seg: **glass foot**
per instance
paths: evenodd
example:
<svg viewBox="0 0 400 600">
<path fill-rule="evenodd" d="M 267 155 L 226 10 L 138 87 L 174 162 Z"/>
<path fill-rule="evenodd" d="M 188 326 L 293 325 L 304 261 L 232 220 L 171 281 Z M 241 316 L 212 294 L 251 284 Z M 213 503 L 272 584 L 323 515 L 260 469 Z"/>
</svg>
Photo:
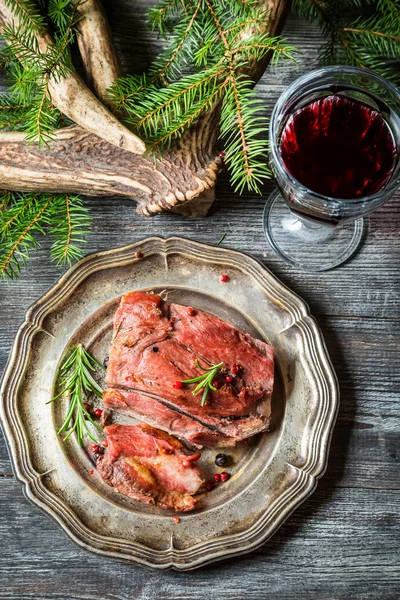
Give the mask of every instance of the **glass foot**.
<svg viewBox="0 0 400 600">
<path fill-rule="evenodd" d="M 263 219 L 264 223 L 264 230 L 266 237 L 274 251 L 286 261 L 302 270 L 314 272 L 330 270 L 344 263 L 354 254 L 362 241 L 364 229 L 364 222 L 362 218 L 347 224 L 338 227 L 322 225 L 312 221 L 304 221 L 291 212 L 286 202 L 281 195 L 280 191 L 276 190 L 269 198 L 265 206 Z"/>
</svg>

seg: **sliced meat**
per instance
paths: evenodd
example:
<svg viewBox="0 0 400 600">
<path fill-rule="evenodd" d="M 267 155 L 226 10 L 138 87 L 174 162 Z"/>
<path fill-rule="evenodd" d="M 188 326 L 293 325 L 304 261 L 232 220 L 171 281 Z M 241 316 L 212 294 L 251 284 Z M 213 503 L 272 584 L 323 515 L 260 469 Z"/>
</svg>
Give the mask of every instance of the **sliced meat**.
<svg viewBox="0 0 400 600">
<path fill-rule="evenodd" d="M 238 380 L 238 386 L 240 390 L 244 387 L 258 390 L 258 397 L 267 394 L 271 395 L 274 379 L 274 354 L 272 346 L 234 328 L 230 323 L 201 311 L 195 311 L 193 317 L 188 311 L 186 307 L 172 303 L 170 307 L 170 314 L 175 320 L 172 337 L 186 347 L 191 349 L 197 356 L 209 363 L 216 363 L 223 362 L 228 368 L 237 363 L 241 368 Z"/>
<path fill-rule="evenodd" d="M 168 318 L 168 307 L 159 295 L 143 292 L 130 292 L 122 297 L 114 318 L 114 339 L 118 338 L 118 342 L 132 347 L 138 344 L 142 339 L 146 339 L 146 345 L 160 339 L 164 339 L 172 328 Z"/>
<path fill-rule="evenodd" d="M 239 390 L 232 384 L 224 384 L 224 377 L 220 378 L 222 385 L 220 389 L 209 394 L 206 407 L 201 407 L 199 397 L 192 394 L 193 386 L 188 385 L 180 389 L 175 389 L 174 384 L 179 381 L 196 377 L 201 373 L 195 363 L 196 358 L 193 353 L 171 338 L 157 343 L 157 352 L 153 351 L 154 345 L 150 346 L 138 352 L 137 347 L 131 348 L 122 344 L 115 344 L 111 351 L 107 373 L 106 382 L 112 386 L 119 386 L 145 392 L 164 398 L 184 410 L 191 415 L 205 419 L 212 425 L 215 420 L 221 417 L 236 416 L 245 416 L 254 411 L 257 401 L 263 397 L 263 392 L 261 386 L 245 387 L 239 377 L 237 383 Z"/>
<path fill-rule="evenodd" d="M 213 447 L 223 447 L 234 446 L 237 440 L 210 429 L 197 421 L 182 414 L 166 406 L 163 402 L 137 392 L 133 392 L 125 389 L 116 389 L 108 388 L 103 395 L 104 406 L 106 410 L 113 410 L 120 413 L 124 413 L 148 424 L 161 429 L 199 448 L 204 446 Z"/>
<path fill-rule="evenodd" d="M 229 323 L 201 311 L 189 311 L 187 307 L 174 304 L 169 307 L 158 295 L 139 292 L 133 292 L 123 297 L 114 322 L 114 337 L 111 348 L 106 377 L 106 381 L 111 388 L 127 389 L 132 392 L 144 392 L 170 409 L 198 422 L 202 425 L 229 438 L 244 439 L 268 428 L 270 417 L 270 404 L 274 375 L 273 350 L 271 346 L 236 329 Z M 196 359 L 204 366 L 223 362 L 224 366 L 218 377 L 220 389 L 209 393 L 205 407 L 200 405 L 201 395 L 192 396 L 193 385 L 186 385 L 181 389 L 177 389 L 176 382 L 195 377 L 202 373 L 196 365 Z M 226 377 L 235 363 L 241 368 L 231 382 L 226 384 Z"/>
<path fill-rule="evenodd" d="M 108 443 L 106 453 L 98 459 L 97 468 L 104 481 L 121 493 L 142 502 L 177 511 L 189 511 L 195 508 L 196 500 L 192 495 L 197 493 L 204 482 L 198 469 L 192 461 L 189 467 L 185 467 L 183 463 L 188 457 L 183 451 L 182 444 L 170 435 L 145 424 L 128 426 L 114 424 L 104 428 Z"/>
</svg>

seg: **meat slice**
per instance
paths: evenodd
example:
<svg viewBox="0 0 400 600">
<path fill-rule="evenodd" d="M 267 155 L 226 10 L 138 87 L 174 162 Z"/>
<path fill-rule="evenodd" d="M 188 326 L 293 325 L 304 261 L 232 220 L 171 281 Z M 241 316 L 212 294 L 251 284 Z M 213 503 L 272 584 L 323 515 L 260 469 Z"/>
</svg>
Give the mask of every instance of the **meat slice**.
<svg viewBox="0 0 400 600">
<path fill-rule="evenodd" d="M 116 389 L 108 388 L 103 395 L 103 401 L 105 409 L 125 413 L 130 416 L 167 432 L 199 448 L 204 446 L 213 447 L 227 447 L 236 445 L 236 439 L 212 430 L 197 421 L 182 414 L 168 407 L 161 401 L 137 392 L 133 392 L 125 389 Z"/>
<path fill-rule="evenodd" d="M 108 444 L 105 454 L 99 458 L 97 465 L 98 471 L 105 482 L 123 494 L 142 502 L 177 511 L 189 511 L 195 509 L 196 499 L 192 495 L 197 493 L 204 483 L 200 471 L 191 460 L 189 467 L 182 464 L 188 459 L 180 442 L 168 434 L 145 424 L 129 426 L 115 424 L 104 428 Z"/>
<path fill-rule="evenodd" d="M 242 440 L 268 428 L 270 419 L 270 405 L 274 376 L 273 350 L 271 346 L 240 331 L 221 319 L 200 311 L 174 304 L 170 306 L 155 293 L 131 292 L 122 298 L 114 323 L 114 337 L 111 348 L 106 377 L 106 381 L 111 389 L 124 389 L 133 392 L 142 392 L 169 409 L 196 421 L 214 434 L 211 439 L 215 441 L 215 432 L 227 438 L 233 438 L 229 442 Z M 186 385 L 179 389 L 176 382 L 195 377 L 202 373 L 196 365 L 196 359 L 205 367 L 223 361 L 224 365 L 218 377 L 219 389 L 209 393 L 206 405 L 202 407 L 200 403 L 201 395 L 192 396 L 193 385 Z M 235 363 L 241 367 L 239 371 L 228 384 L 225 377 L 231 374 L 231 368 Z M 165 421 L 169 419 L 161 408 L 162 417 L 156 426 L 166 429 Z M 116 397 L 115 392 L 106 391 L 108 398 Z M 133 404 L 138 402 L 136 397 L 130 404 L 133 412 Z M 180 436 L 186 438 L 184 426 Z M 118 408 L 116 404 L 108 408 Z"/>
</svg>

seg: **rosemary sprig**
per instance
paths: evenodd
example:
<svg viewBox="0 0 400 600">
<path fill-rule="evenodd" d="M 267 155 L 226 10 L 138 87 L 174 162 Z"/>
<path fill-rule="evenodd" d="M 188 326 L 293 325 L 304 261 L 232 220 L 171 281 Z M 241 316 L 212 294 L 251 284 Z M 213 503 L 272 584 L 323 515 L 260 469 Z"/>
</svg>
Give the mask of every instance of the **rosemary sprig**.
<svg viewBox="0 0 400 600">
<path fill-rule="evenodd" d="M 98 441 L 93 435 L 88 425 L 90 422 L 100 433 L 103 429 L 96 423 L 95 423 L 84 405 L 84 395 L 92 393 L 101 398 L 102 396 L 102 390 L 98 384 L 93 378 L 92 373 L 97 366 L 104 370 L 104 366 L 102 365 L 83 348 L 82 344 L 78 344 L 62 365 L 59 375 L 61 379 L 60 384 L 63 388 L 54 398 L 46 404 L 52 403 L 65 394 L 67 394 L 70 402 L 65 420 L 61 427 L 57 433 L 60 434 L 69 430 L 64 439 L 64 441 L 68 439 L 75 430 L 80 447 L 86 432 L 92 441 L 96 442 Z"/>
<path fill-rule="evenodd" d="M 193 395 L 195 395 L 204 387 L 201 403 L 202 408 L 206 403 L 208 394 L 210 390 L 216 391 L 218 389 L 212 385 L 215 378 L 225 363 L 214 364 L 207 368 L 201 366 L 197 359 L 195 362 L 198 368 L 204 371 L 204 374 L 194 378 L 181 381 L 185 384 L 198 383 L 198 384 L 192 392 Z"/>
</svg>

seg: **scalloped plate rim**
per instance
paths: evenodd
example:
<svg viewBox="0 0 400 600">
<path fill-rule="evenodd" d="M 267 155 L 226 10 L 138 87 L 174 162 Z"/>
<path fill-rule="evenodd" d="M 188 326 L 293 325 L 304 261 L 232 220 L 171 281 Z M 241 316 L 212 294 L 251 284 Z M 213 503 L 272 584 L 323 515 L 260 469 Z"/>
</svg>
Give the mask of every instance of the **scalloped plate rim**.
<svg viewBox="0 0 400 600">
<path fill-rule="evenodd" d="M 85 256 L 67 271 L 37 300 L 27 309 L 24 320 L 16 334 L 1 381 L 0 392 L 0 418 L 3 428 L 7 447 L 15 477 L 23 486 L 24 496 L 55 522 L 79 546 L 98 554 L 162 570 L 170 568 L 181 571 L 191 570 L 210 563 L 245 554 L 262 546 L 279 528 L 288 517 L 315 491 L 319 479 L 326 471 L 330 444 L 339 406 L 339 385 L 321 331 L 306 302 L 281 281 L 259 260 L 244 252 L 224 247 L 215 246 L 179 236 L 167 237 L 151 236 L 130 244 L 94 252 Z M 182 242 L 186 253 L 193 256 L 195 246 L 207 251 L 242 257 L 256 268 L 261 275 L 267 275 L 274 290 L 279 289 L 293 300 L 301 318 L 294 320 L 292 324 L 302 322 L 319 346 L 318 357 L 323 368 L 324 379 L 329 382 L 329 402 L 325 403 L 329 409 L 323 419 L 322 428 L 317 438 L 318 457 L 311 472 L 298 469 L 304 476 L 305 482 L 296 493 L 295 497 L 291 498 L 290 488 L 283 493 L 287 495 L 285 507 L 273 517 L 271 525 L 265 524 L 255 540 L 242 543 L 241 547 L 232 547 L 231 541 L 225 549 L 218 539 L 212 543 L 218 543 L 219 549 L 206 554 L 211 541 L 204 541 L 185 550 L 178 551 L 173 548 L 157 551 L 142 545 L 142 549 L 166 559 L 161 562 L 155 562 L 131 553 L 124 556 L 124 552 L 95 546 L 71 530 L 72 522 L 61 512 L 65 504 L 58 496 L 41 485 L 40 477 L 31 478 L 29 468 L 34 471 L 28 455 L 26 464 L 22 464 L 18 439 L 19 434 L 27 450 L 28 441 L 15 404 L 17 391 L 30 358 L 32 339 L 41 328 L 35 318 L 42 307 L 39 323 L 51 312 L 48 306 L 50 299 L 60 293 L 69 280 L 85 266 L 103 257 L 129 253 L 145 243 L 161 243 L 163 250 L 167 254 L 169 245 Z M 10 400 L 7 396 L 7 388 L 12 379 L 12 369 L 23 348 L 26 343 L 26 354 L 23 358 L 24 368 L 14 378 L 14 395 Z M 174 562 L 174 555 L 194 552 L 198 548 L 199 556 L 188 563 Z M 75 519 L 83 530 L 98 537 L 101 543 L 110 545 L 113 538 L 92 532 L 74 515 Z M 55 498 L 58 503 L 57 511 L 46 500 L 44 491 Z M 84 279 L 96 270 L 112 267 L 99 265 L 96 269 L 94 263 L 93 270 L 72 286 L 72 291 Z M 39 479 L 39 488 L 36 495 L 31 488 L 35 479 Z M 250 529 L 254 528 L 263 519 L 263 514 Z M 230 534 L 227 538 L 236 538 L 242 534 Z M 125 542 L 125 545 L 134 544 L 141 546 L 138 542 Z"/>
</svg>

